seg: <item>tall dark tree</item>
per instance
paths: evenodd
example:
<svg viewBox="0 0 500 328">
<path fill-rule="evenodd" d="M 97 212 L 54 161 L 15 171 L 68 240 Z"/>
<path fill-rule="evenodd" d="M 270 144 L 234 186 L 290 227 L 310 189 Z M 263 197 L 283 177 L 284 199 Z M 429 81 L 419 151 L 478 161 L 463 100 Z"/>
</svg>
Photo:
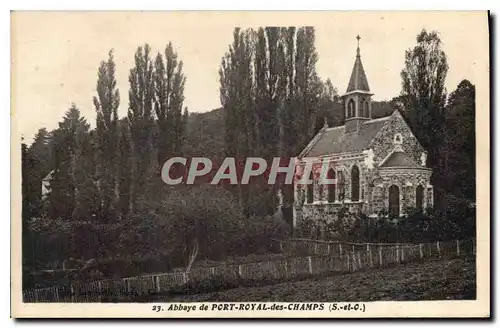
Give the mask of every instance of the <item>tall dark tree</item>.
<svg viewBox="0 0 500 328">
<path fill-rule="evenodd" d="M 475 177 L 476 173 L 475 168 L 475 87 L 469 80 L 464 80 L 459 83 L 456 90 L 449 95 L 445 113 L 446 117 L 444 128 L 444 136 L 443 141 L 439 150 L 440 156 L 439 166 L 443 181 L 444 180 L 448 182 L 442 186 L 449 192 L 461 197 L 465 197 L 471 200 L 475 199 Z"/>
<path fill-rule="evenodd" d="M 315 31 L 313 27 L 302 27 L 297 30 L 296 43 L 295 70 L 296 103 L 298 107 L 298 122 L 300 122 L 299 131 L 300 139 L 298 144 L 296 144 L 297 149 L 296 153 L 298 154 L 299 149 L 303 149 L 313 136 L 314 132 L 314 123 L 316 118 L 320 100 L 320 96 L 322 92 L 322 83 L 317 74 L 315 65 L 316 65 L 318 58 L 315 46 Z"/>
<path fill-rule="evenodd" d="M 444 85 L 448 69 L 447 59 L 442 47 L 442 43 L 437 32 L 428 32 L 424 29 L 418 35 L 416 39 L 418 45 L 406 51 L 405 60 L 405 66 L 401 73 L 402 83 L 401 100 L 403 103 L 404 113 L 417 137 L 422 144 L 429 152 L 428 163 L 431 167 L 436 164 L 437 148 L 442 136 L 442 128 L 444 125 L 444 109 L 446 98 L 446 91 Z"/>
<path fill-rule="evenodd" d="M 94 136 L 95 132 L 90 133 L 89 129 L 90 125 L 83 122 L 75 128 L 75 147 L 71 157 L 72 179 L 74 183 L 75 204 L 72 216 L 75 221 L 87 221 L 92 220 L 97 217 L 100 213 L 102 201 L 102 189 L 99 193 L 98 187 L 99 183 L 103 179 L 98 179 L 96 173 L 96 156 L 92 156 L 95 148 L 93 142 L 95 138 Z"/>
<path fill-rule="evenodd" d="M 131 159 L 132 161 L 132 178 L 130 188 L 130 208 L 129 212 L 133 212 L 137 201 L 140 196 L 144 194 L 147 183 L 152 178 L 152 174 L 156 173 L 153 144 L 152 140 L 154 121 L 153 114 L 154 92 L 154 79 L 153 75 L 154 67 L 153 63 L 150 57 L 150 47 L 147 43 L 146 45 L 138 47 L 134 57 L 135 65 L 130 71 L 129 78 L 130 87 L 129 92 L 129 102 L 128 117 L 130 130 L 132 149 Z"/>
<path fill-rule="evenodd" d="M 95 109 L 97 114 L 96 119 L 97 149 L 97 178 L 99 182 L 99 191 L 102 207 L 100 216 L 107 221 L 116 215 L 116 208 L 119 196 L 119 190 L 117 174 L 118 170 L 117 153 L 118 133 L 117 126 L 118 116 L 117 112 L 120 101 L 119 91 L 116 86 L 115 69 L 115 64 L 112 49 L 108 55 L 108 60 L 101 62 L 98 72 L 97 91 L 98 96 L 93 98 Z"/>
<path fill-rule="evenodd" d="M 119 188 L 119 212 L 121 217 L 126 217 L 129 215 L 131 199 L 130 190 L 131 192 L 132 154 L 132 144 L 128 120 L 126 118 L 118 120 L 118 160 L 120 164 L 117 171 Z"/>
<path fill-rule="evenodd" d="M 325 87 L 317 75 L 316 71 L 317 53 L 315 47 L 315 32 L 313 27 L 291 27 L 282 29 L 282 34 L 284 57 L 283 76 L 287 78 L 281 80 L 283 92 L 283 98 L 279 113 L 281 131 L 280 135 L 281 157 L 293 157 L 298 155 L 315 133 L 315 125 L 318 115 L 318 109 L 322 107 L 321 96 L 330 91 L 325 91 Z M 293 186 L 283 186 L 283 197 L 284 207 L 290 207 L 293 202 Z"/>
<path fill-rule="evenodd" d="M 169 43 L 164 51 L 165 58 L 159 53 L 156 58 L 155 63 L 155 72 L 154 76 L 155 84 L 155 103 L 154 107 L 156 112 L 158 131 L 158 162 L 161 167 L 168 157 L 179 155 L 181 152 L 183 133 L 183 121 L 182 117 L 183 113 L 184 89 L 186 79 L 183 72 L 183 62 L 178 60 L 178 56 L 173 47 L 172 43 Z"/>
<path fill-rule="evenodd" d="M 89 126 L 85 118 L 80 115 L 80 110 L 73 104 L 60 122 L 58 129 L 53 131 L 52 144 L 54 156 L 54 172 L 53 177 L 50 182 L 51 191 L 48 197 L 48 213 L 51 217 L 67 219 L 72 217 L 73 211 L 75 207 L 75 189 L 74 168 L 76 161 L 75 156 L 78 144 L 76 136 L 82 126 Z"/>
<path fill-rule="evenodd" d="M 295 102 L 297 92 L 294 75 L 295 69 L 296 27 L 289 27 L 287 28 L 282 28 L 281 34 L 283 49 L 283 56 L 284 60 L 283 67 L 283 75 L 280 81 L 283 99 L 278 112 L 280 131 L 280 155 L 284 157 L 290 157 L 295 155 L 295 146 L 298 142 L 300 136 L 297 134 L 299 123 L 296 119 L 297 117 Z"/>
<path fill-rule="evenodd" d="M 260 147 L 260 154 L 263 158 L 269 159 L 277 154 L 279 138 L 278 110 L 283 93 L 281 89 L 283 85 L 280 80 L 283 76 L 284 59 L 283 46 L 280 41 L 280 28 L 276 27 L 259 28 L 254 34 L 254 51 L 255 53 L 253 63 L 255 75 L 255 114 L 259 139 L 258 137 L 257 143 Z"/>
<path fill-rule="evenodd" d="M 222 59 L 221 66 L 219 70 L 220 84 L 220 97 L 224 112 L 225 118 L 225 131 L 226 155 L 240 159 L 246 158 L 254 146 L 256 127 L 255 120 L 253 90 L 252 53 L 253 51 L 250 31 L 242 31 L 237 27 L 233 34 L 233 42 L 228 51 Z M 239 183 L 238 190 L 240 205 L 244 212 L 248 215 L 247 196 Z"/>
</svg>

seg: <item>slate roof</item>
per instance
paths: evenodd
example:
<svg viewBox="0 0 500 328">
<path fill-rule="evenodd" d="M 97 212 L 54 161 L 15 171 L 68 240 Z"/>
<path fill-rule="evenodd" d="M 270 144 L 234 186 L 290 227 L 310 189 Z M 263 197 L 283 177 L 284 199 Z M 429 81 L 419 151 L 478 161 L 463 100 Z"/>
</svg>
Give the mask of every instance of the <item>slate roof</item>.
<svg viewBox="0 0 500 328">
<path fill-rule="evenodd" d="M 355 131 L 356 132 L 345 133 L 345 126 L 341 126 L 325 129 L 319 137 L 319 139 L 314 143 L 309 151 L 305 152 L 304 156 L 313 157 L 331 154 L 350 152 L 361 151 L 369 148 L 370 143 L 391 116 L 381 118 L 370 120 L 363 123 L 360 127 L 359 132 Z"/>
<path fill-rule="evenodd" d="M 359 46 L 357 49 L 357 54 L 354 65 L 349 82 L 346 93 L 357 90 L 365 91 L 370 92 L 369 86 L 365 72 L 361 60 Z"/>
<path fill-rule="evenodd" d="M 385 162 L 380 166 L 384 168 L 393 167 L 397 167 L 418 168 L 422 168 L 422 166 L 416 163 L 407 153 L 400 151 L 396 151 L 391 154 L 385 161 Z"/>
</svg>

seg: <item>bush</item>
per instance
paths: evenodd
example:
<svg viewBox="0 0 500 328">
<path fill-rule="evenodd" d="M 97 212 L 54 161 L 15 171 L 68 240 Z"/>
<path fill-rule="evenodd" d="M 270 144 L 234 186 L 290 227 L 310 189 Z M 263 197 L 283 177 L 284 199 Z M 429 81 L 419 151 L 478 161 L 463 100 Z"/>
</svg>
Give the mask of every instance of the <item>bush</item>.
<svg viewBox="0 0 500 328">
<path fill-rule="evenodd" d="M 428 208 L 425 212 L 415 209 L 406 209 L 406 215 L 398 218 L 382 212 L 375 218 L 370 218 L 363 214 L 354 216 L 345 209 L 341 209 L 333 221 L 317 220 L 306 219 L 299 222 L 297 228 L 297 237 L 328 240 L 340 240 L 344 241 L 394 243 L 398 242 L 411 243 L 420 243 L 441 240 L 466 239 L 475 237 L 476 226 L 475 221 L 476 212 L 474 207 L 466 200 L 450 195 L 445 199 L 446 205 L 440 212 Z"/>
<path fill-rule="evenodd" d="M 198 242 L 199 250 L 196 260 L 205 260 L 220 261 L 230 256 L 242 256 L 252 254 L 260 254 L 275 251 L 272 238 L 280 239 L 288 236 L 290 228 L 282 218 L 274 216 L 255 216 L 245 219 L 236 198 L 228 191 L 220 187 L 204 185 L 203 186 L 179 187 L 167 191 L 160 201 L 148 201 L 143 203 L 129 225 L 129 229 L 124 230 L 122 238 L 124 252 L 135 254 L 150 255 L 170 254 L 171 262 L 177 266 L 186 266 L 194 241 Z"/>
<path fill-rule="evenodd" d="M 237 255 L 262 254 L 273 252 L 280 252 L 275 247 L 276 244 L 271 239 L 285 239 L 289 236 L 291 231 L 290 227 L 281 217 L 273 216 L 266 216 L 260 217 L 254 216 L 245 221 L 242 229 L 233 243 L 232 248 L 235 252 L 233 252 Z"/>
</svg>

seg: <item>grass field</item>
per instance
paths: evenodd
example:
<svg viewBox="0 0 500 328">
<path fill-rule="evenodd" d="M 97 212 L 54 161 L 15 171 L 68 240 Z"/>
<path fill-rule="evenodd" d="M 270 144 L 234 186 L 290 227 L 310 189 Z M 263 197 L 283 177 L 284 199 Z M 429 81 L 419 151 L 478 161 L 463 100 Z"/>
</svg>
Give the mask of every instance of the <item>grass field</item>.
<svg viewBox="0 0 500 328">
<path fill-rule="evenodd" d="M 417 300 L 476 299 L 476 271 L 474 258 L 458 258 L 443 260 L 430 260 L 426 262 L 401 265 L 389 268 L 322 277 L 299 281 L 289 282 L 265 286 L 236 288 L 218 292 L 194 295 L 177 295 L 173 296 L 149 295 L 149 301 L 187 302 L 218 301 L 239 302 L 243 301 L 306 302 L 364 301 Z"/>
</svg>

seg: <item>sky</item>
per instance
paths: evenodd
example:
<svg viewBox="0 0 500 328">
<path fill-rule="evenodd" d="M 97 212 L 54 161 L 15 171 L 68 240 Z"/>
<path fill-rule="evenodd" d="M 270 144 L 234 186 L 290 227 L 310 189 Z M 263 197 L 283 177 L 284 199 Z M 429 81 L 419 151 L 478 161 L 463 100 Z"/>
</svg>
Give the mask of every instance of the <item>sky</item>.
<svg viewBox="0 0 500 328">
<path fill-rule="evenodd" d="M 148 43 L 155 54 L 163 51 L 170 40 L 184 63 L 184 71 L 187 78 L 184 104 L 192 113 L 220 108 L 218 70 L 222 57 L 231 43 L 234 27 L 285 26 L 314 26 L 316 30 L 316 48 L 319 58 L 316 68 L 321 79 L 330 78 L 341 94 L 345 92 L 356 54 L 356 35 L 361 35 L 360 46 L 363 64 L 374 100 L 389 100 L 400 93 L 401 85 L 400 73 L 404 65 L 405 51 L 416 44 L 416 36 L 423 28 L 438 31 L 448 60 L 449 68 L 446 85 L 448 92 L 453 91 L 462 79 L 468 79 L 474 84 L 487 83 L 484 72 L 488 69 L 488 32 L 486 12 L 281 12 L 120 12 L 14 12 L 11 17 L 11 95 L 13 128 L 29 142 L 40 127 L 50 130 L 56 127 L 71 103 L 75 103 L 91 125 L 95 127 L 95 110 L 91 99 L 96 95 L 97 71 L 100 61 L 105 60 L 110 49 L 114 49 L 117 84 L 121 94 L 120 117 L 125 116 L 128 108 L 128 74 L 133 65 L 134 52 L 138 46 Z"/>
</svg>

